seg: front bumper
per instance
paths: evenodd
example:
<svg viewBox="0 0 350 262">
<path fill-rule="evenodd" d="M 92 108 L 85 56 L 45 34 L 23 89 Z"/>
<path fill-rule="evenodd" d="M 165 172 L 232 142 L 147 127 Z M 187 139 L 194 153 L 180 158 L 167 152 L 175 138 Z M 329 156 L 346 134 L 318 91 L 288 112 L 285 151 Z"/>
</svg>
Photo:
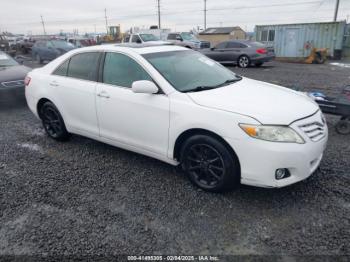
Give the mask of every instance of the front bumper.
<svg viewBox="0 0 350 262">
<path fill-rule="evenodd" d="M 308 178 L 317 169 L 321 162 L 328 138 L 328 130 L 326 124 L 324 127 L 324 133 L 321 139 L 315 142 L 310 139 L 306 134 L 299 130 L 299 126 L 305 122 L 313 121 L 315 119 L 306 119 L 296 122 L 291 125 L 305 140 L 305 144 L 271 142 L 260 140 L 247 136 L 243 139 L 238 140 L 226 139 L 229 144 L 230 144 L 237 154 L 241 167 L 241 183 L 243 184 L 261 187 L 282 187 L 290 185 Z M 282 168 L 287 168 L 291 176 L 284 179 L 278 180 L 275 177 L 276 170 Z M 316 118 L 320 113 L 319 113 L 311 118 Z"/>
</svg>

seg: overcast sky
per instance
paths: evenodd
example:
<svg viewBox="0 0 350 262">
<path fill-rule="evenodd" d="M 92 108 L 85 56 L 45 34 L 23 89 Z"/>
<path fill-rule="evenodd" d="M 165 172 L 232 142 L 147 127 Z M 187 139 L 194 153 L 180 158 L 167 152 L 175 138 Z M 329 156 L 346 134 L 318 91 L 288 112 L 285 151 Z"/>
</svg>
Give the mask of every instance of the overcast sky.
<svg viewBox="0 0 350 262">
<path fill-rule="evenodd" d="M 57 33 L 61 30 L 68 32 L 78 29 L 79 33 L 92 32 L 105 32 L 104 8 L 107 8 L 108 25 L 121 25 L 123 31 L 135 26 L 147 28 L 158 23 L 157 16 L 157 0 L 36 0 L 1 0 L 0 7 L 0 32 L 5 30 L 15 33 L 25 33 L 42 34 L 43 30 L 40 21 L 42 15 L 46 25 L 46 32 L 51 33 Z M 334 13 L 335 0 L 207 0 L 207 26 L 241 26 L 243 30 L 253 31 L 254 25 L 265 24 L 296 23 L 322 21 L 332 21 Z M 174 30 L 189 30 L 198 26 L 204 27 L 203 16 L 204 0 L 161 0 L 162 27 Z M 340 0 L 338 20 L 350 20 L 350 0 Z"/>
</svg>

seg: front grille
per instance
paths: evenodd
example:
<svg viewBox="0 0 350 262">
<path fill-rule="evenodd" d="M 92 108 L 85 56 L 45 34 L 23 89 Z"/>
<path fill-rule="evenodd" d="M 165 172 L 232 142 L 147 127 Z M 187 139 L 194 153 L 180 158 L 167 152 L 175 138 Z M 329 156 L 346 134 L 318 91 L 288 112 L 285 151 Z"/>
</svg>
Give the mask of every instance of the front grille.
<svg viewBox="0 0 350 262">
<path fill-rule="evenodd" d="M 15 87 L 19 87 L 24 86 L 24 80 L 15 80 L 17 81 L 2 82 L 1 85 L 8 88 Z"/>
<path fill-rule="evenodd" d="M 308 136 L 312 141 L 316 142 L 320 140 L 326 135 L 325 130 L 325 124 L 318 122 L 312 122 L 310 123 L 304 124 L 298 127 L 306 134 L 307 138 Z"/>
<path fill-rule="evenodd" d="M 210 48 L 210 42 L 201 42 L 200 47 L 201 48 Z"/>
</svg>

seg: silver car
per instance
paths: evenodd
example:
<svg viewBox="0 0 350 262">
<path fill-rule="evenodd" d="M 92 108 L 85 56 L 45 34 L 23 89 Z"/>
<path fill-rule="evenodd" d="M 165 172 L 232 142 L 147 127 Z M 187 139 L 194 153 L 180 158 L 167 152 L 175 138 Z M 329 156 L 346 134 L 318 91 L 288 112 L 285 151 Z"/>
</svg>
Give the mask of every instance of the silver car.
<svg viewBox="0 0 350 262">
<path fill-rule="evenodd" d="M 210 48 L 210 42 L 206 41 L 202 41 L 197 38 L 192 34 L 188 32 L 179 32 L 175 33 L 169 33 L 167 40 L 168 41 L 176 45 L 182 46 L 191 49 L 198 50 L 196 49 Z"/>
<path fill-rule="evenodd" d="M 253 41 L 243 40 L 231 40 L 220 43 L 214 47 L 207 49 L 200 50 L 200 52 L 204 54 L 212 59 L 217 61 L 223 64 L 236 64 L 240 67 L 245 68 L 253 64 L 258 67 L 262 65 L 266 62 L 272 61 L 275 57 L 274 49 L 273 47 L 269 47 L 262 43 Z"/>
</svg>

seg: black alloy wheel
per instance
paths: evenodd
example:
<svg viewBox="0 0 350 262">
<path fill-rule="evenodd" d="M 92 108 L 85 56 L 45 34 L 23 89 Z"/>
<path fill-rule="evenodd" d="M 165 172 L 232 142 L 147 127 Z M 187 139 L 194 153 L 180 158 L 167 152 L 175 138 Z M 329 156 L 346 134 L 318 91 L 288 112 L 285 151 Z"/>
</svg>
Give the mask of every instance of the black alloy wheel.
<svg viewBox="0 0 350 262">
<path fill-rule="evenodd" d="M 59 141 L 64 141 L 68 139 L 69 138 L 69 134 L 66 129 L 63 119 L 58 110 L 54 105 L 54 104 L 50 102 L 46 102 L 41 108 L 40 114 L 43 124 L 45 130 L 48 135 L 52 138 Z"/>
<path fill-rule="evenodd" d="M 192 183 L 206 191 L 216 192 L 220 192 L 232 189 L 235 186 L 239 183 L 240 176 L 238 167 L 239 165 L 236 159 L 222 143 L 214 138 L 207 136 L 196 136 L 189 139 L 185 144 L 182 156 L 182 166 Z"/>
</svg>

